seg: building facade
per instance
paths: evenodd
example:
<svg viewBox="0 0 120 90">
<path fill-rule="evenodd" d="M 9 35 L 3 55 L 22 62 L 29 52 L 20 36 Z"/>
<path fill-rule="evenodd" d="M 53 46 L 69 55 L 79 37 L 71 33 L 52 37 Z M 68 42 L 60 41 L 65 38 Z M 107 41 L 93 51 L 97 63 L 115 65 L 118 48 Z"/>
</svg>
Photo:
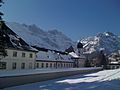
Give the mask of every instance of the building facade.
<svg viewBox="0 0 120 90">
<path fill-rule="evenodd" d="M 37 60 L 36 63 L 36 68 L 56 68 L 54 69 L 61 68 L 73 68 L 74 64 L 73 62 L 61 61 L 57 61 L 47 60 L 49 61 L 45 60 Z"/>
<path fill-rule="evenodd" d="M 108 69 L 119 69 L 120 67 L 120 63 L 118 62 L 110 62 L 108 66 Z"/>
<path fill-rule="evenodd" d="M 36 68 L 73 68 L 74 64 L 74 61 L 72 60 L 70 55 L 64 52 L 52 50 L 43 48 L 36 48 L 40 51 L 36 54 Z"/>
<path fill-rule="evenodd" d="M 31 69 L 35 68 L 35 61 L 37 50 L 30 46 L 21 38 L 8 27 L 7 28 L 6 24 L 3 22 L 0 23 L 1 24 L 0 31 L 3 35 L 0 37 L 3 37 L 4 41 L 3 44 L 4 42 L 4 46 L 7 56 L 3 57 L 3 55 L 0 55 L 0 69 L 3 70 L 3 69 L 6 70 L 24 69 Z"/>
<path fill-rule="evenodd" d="M 36 52 L 23 50 L 13 49 L 6 49 L 7 53 L 7 56 L 4 58 L 0 60 L 0 65 L 1 63 L 0 68 L 0 69 L 11 70 L 15 70 L 18 69 L 16 70 L 25 69 L 34 69 L 35 68 L 35 64 Z"/>
<path fill-rule="evenodd" d="M 79 57 L 75 52 L 72 52 L 68 53 L 59 51 L 53 50 L 42 48 L 35 48 L 39 50 L 39 52 L 35 55 L 37 56 L 36 59 L 36 68 L 75 68 L 84 67 L 85 61 L 85 56 L 81 54 Z"/>
</svg>

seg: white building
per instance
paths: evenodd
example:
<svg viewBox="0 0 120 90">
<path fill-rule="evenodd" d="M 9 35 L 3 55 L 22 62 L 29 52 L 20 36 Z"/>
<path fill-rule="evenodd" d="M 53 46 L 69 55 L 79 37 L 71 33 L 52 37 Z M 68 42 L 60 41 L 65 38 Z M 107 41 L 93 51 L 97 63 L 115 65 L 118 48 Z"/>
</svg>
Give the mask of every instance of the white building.
<svg viewBox="0 0 120 90">
<path fill-rule="evenodd" d="M 36 56 L 37 56 L 36 59 L 36 68 L 73 68 L 74 66 L 74 61 L 72 60 L 70 55 L 64 52 L 57 51 L 43 48 L 37 48 L 39 51 Z"/>
<path fill-rule="evenodd" d="M 31 51 L 23 50 L 8 48 L 7 50 L 6 48 L 7 54 L 7 55 L 9 55 L 4 58 L 0 60 L 0 65 L 1 63 L 0 68 L 1 69 L 12 70 L 19 69 L 17 70 L 24 69 L 34 69 L 35 67 L 35 62 L 36 54 L 35 53 L 37 52 Z"/>
<path fill-rule="evenodd" d="M 86 59 L 84 55 L 80 54 L 80 56 L 78 55 L 74 52 L 72 52 L 68 53 L 59 51 L 53 50 L 42 48 L 37 47 L 36 49 L 40 50 L 39 51 L 36 55 L 37 56 L 36 61 L 36 68 L 72 68 L 76 67 L 74 68 L 84 67 L 85 63 L 85 59 Z"/>
<path fill-rule="evenodd" d="M 82 67 L 86 66 L 85 65 L 85 60 L 86 60 L 85 56 L 81 54 L 79 57 L 75 52 L 71 52 L 69 53 L 71 56 L 71 58 L 74 62 L 74 67 L 79 67 L 77 68 Z"/>
<path fill-rule="evenodd" d="M 5 44 L 5 48 L 7 55 L 6 57 L 2 57 L 1 55 L 0 62 L 0 68 L 1 70 L 5 69 L 3 70 L 8 70 L 23 69 L 34 69 L 35 67 L 35 61 L 37 50 L 31 47 L 23 40 L 19 37 L 8 27 L 2 22 L 0 32 L 2 32 L 3 33 L 5 37 L 4 36 Z"/>
</svg>

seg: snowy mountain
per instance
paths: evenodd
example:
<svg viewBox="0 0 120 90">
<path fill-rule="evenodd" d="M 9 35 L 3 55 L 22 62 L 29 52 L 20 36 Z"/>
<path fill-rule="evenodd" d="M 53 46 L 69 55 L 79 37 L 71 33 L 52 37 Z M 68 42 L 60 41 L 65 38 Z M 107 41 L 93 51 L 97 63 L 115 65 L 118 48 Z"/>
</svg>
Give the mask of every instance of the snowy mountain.
<svg viewBox="0 0 120 90">
<path fill-rule="evenodd" d="M 120 37 L 110 32 L 106 32 L 102 33 L 98 33 L 96 36 L 90 37 L 85 38 L 80 41 L 84 44 L 85 53 L 86 52 L 87 53 L 91 53 L 96 51 L 100 51 L 101 49 L 105 51 L 106 53 L 110 53 L 116 50 L 119 50 L 120 48 Z"/>
<path fill-rule="evenodd" d="M 72 45 L 73 46 L 74 46 L 74 42 L 69 38 L 63 34 L 63 33 L 56 30 L 46 31 L 44 31 L 35 25 L 31 25 L 21 24 L 13 22 L 9 22 L 5 23 L 8 24 L 6 25 L 10 27 L 8 28 L 10 28 L 19 36 L 26 41 L 29 45 L 42 47 L 50 49 L 61 50 L 63 51 L 67 48 Z"/>
</svg>

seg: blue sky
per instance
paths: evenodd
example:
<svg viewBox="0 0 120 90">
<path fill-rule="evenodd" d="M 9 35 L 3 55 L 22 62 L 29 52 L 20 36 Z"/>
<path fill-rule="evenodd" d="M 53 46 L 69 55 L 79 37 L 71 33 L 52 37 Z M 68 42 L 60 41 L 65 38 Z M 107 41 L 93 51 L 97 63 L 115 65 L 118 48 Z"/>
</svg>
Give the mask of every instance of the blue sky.
<svg viewBox="0 0 120 90">
<path fill-rule="evenodd" d="M 6 2 L 5 3 L 2 7 L 2 11 L 3 11 L 5 15 L 3 17 L 5 21 L 14 22 L 16 22 L 28 24 L 34 24 L 38 25 L 41 29 L 46 30 L 59 29 L 57 30 L 61 31 L 69 37 L 73 39 L 75 41 L 82 37 L 85 37 L 94 35 L 99 32 L 103 32 L 108 31 L 112 32 L 118 35 L 119 35 L 120 31 L 120 0 L 3 0 Z"/>
</svg>

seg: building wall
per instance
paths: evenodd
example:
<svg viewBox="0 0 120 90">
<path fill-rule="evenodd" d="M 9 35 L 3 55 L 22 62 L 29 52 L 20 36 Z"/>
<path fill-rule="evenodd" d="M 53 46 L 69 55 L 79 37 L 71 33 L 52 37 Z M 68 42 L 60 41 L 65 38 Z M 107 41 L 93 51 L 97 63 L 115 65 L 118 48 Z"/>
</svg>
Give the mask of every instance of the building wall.
<svg viewBox="0 0 120 90">
<path fill-rule="evenodd" d="M 84 67 L 85 65 L 85 58 L 80 58 L 78 61 L 78 67 Z"/>
<path fill-rule="evenodd" d="M 1 60 L 1 62 L 5 62 L 6 64 L 6 70 L 13 70 L 13 63 L 16 63 L 16 68 L 14 66 L 14 69 L 22 69 L 21 67 L 22 67 L 21 65 L 22 65 L 23 62 L 25 64 L 25 68 L 24 68 L 24 64 L 23 67 L 23 69 L 29 69 L 34 69 L 35 65 L 35 60 L 36 56 L 35 52 L 28 51 L 14 50 L 10 49 L 6 49 L 7 53 L 8 56 L 7 56 Z M 17 52 L 17 56 L 15 56 L 17 57 L 13 56 L 13 52 Z M 25 57 L 22 56 L 22 53 L 25 53 Z M 30 57 L 30 54 L 32 54 L 32 57 Z"/>
<path fill-rule="evenodd" d="M 108 64 L 108 69 L 116 69 L 120 68 L 120 64 L 115 65 L 117 64 L 110 64 L 109 66 Z"/>
<path fill-rule="evenodd" d="M 63 61 L 59 60 L 58 61 L 54 60 L 56 61 L 52 60 L 36 60 L 36 54 L 35 52 L 19 50 L 10 49 L 6 49 L 7 53 L 8 56 L 7 56 L 1 60 L 1 62 L 6 63 L 6 68 L 4 69 L 8 70 L 12 70 L 16 69 L 18 70 L 23 69 L 27 69 L 42 68 L 67 68 L 80 67 L 84 67 L 85 61 L 85 56 L 84 58 L 81 54 L 81 58 L 80 58 L 76 60 L 72 60 L 71 62 L 67 60 L 64 59 Z M 15 56 L 17 57 L 13 56 L 13 52 L 17 52 L 17 56 Z M 25 57 L 22 56 L 22 53 L 26 54 L 25 55 Z M 30 58 L 30 54 L 34 55 L 32 56 L 34 57 Z M 75 66 L 75 61 L 77 61 L 77 66 Z M 22 67 L 22 65 L 24 62 L 25 67 Z"/>
<path fill-rule="evenodd" d="M 75 63 L 72 62 L 68 62 L 54 61 L 49 62 L 51 61 L 46 61 L 38 60 L 40 61 L 36 61 L 36 68 L 73 68 L 73 64 Z M 43 67 L 42 65 L 43 63 Z"/>
</svg>

